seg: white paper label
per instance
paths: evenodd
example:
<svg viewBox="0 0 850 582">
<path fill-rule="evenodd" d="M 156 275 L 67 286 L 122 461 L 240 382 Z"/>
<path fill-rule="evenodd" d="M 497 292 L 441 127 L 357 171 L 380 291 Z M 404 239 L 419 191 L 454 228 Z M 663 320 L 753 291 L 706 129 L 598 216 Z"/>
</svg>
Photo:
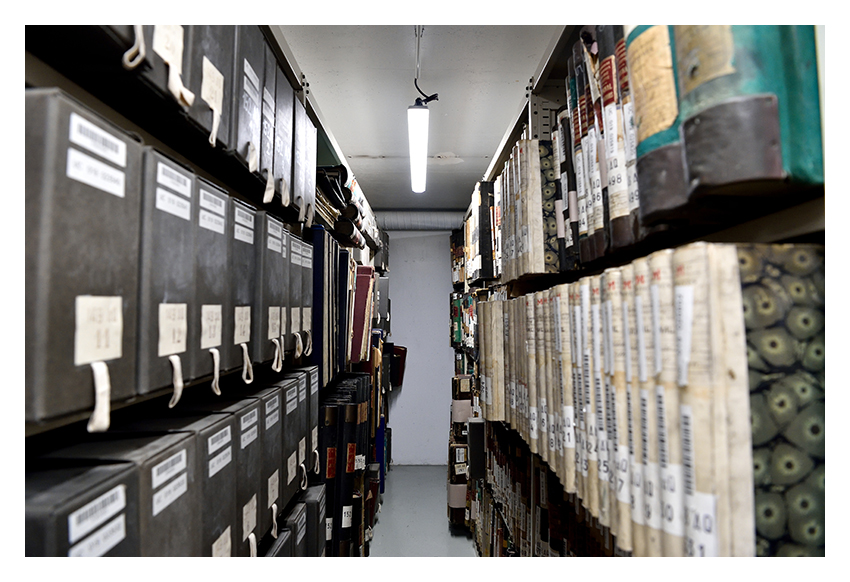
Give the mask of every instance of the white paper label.
<svg viewBox="0 0 850 582">
<path fill-rule="evenodd" d="M 268 326 L 267 339 L 271 340 L 277 338 L 281 335 L 280 322 L 280 316 L 281 308 L 276 306 L 270 306 L 268 309 Z"/>
<path fill-rule="evenodd" d="M 232 447 L 228 446 L 226 449 L 209 460 L 208 467 L 210 478 L 230 463 L 232 459 Z"/>
<path fill-rule="evenodd" d="M 126 167 L 126 144 L 122 141 L 74 112 L 71 111 L 69 121 L 69 141 L 88 150 L 93 153 L 121 167 Z"/>
<path fill-rule="evenodd" d="M 267 238 L 267 248 L 272 251 L 276 253 L 281 253 L 281 240 L 270 235 Z"/>
<path fill-rule="evenodd" d="M 200 345 L 201 349 L 207 349 L 219 346 L 222 342 L 222 305 L 202 305 L 201 314 L 201 334 Z"/>
<path fill-rule="evenodd" d="M 157 167 L 157 183 L 175 192 L 183 195 L 184 197 L 191 198 L 191 179 L 177 170 L 159 161 Z"/>
<path fill-rule="evenodd" d="M 202 60 L 202 74 L 201 97 L 209 106 L 209 108 L 220 113 L 222 111 L 224 88 L 224 77 L 221 73 L 205 55 Z"/>
<path fill-rule="evenodd" d="M 683 286 L 675 286 L 676 347 L 677 356 L 678 384 L 681 388 L 688 385 L 688 368 L 690 363 L 693 319 L 693 307 L 694 291 L 693 286 Z"/>
<path fill-rule="evenodd" d="M 325 535 L 326 541 L 331 541 L 333 533 L 333 519 L 334 518 L 330 517 L 325 519 L 326 533 Z"/>
<path fill-rule="evenodd" d="M 199 217 L 198 222 L 199 226 L 205 229 L 224 235 L 225 231 L 225 221 L 223 217 L 217 215 L 202 209 L 199 212 Z"/>
<path fill-rule="evenodd" d="M 265 416 L 266 414 L 265 427 L 267 430 L 276 424 L 279 419 L 280 397 L 276 395 L 265 403 Z"/>
<path fill-rule="evenodd" d="M 313 449 L 314 451 L 318 449 L 318 428 L 316 425 L 312 430 L 311 437 L 312 435 L 312 441 Z"/>
<path fill-rule="evenodd" d="M 201 207 L 206 209 L 223 217 L 225 216 L 226 208 L 226 201 L 219 196 L 208 191 L 200 189 L 199 203 Z"/>
<path fill-rule="evenodd" d="M 279 470 L 275 470 L 273 474 L 269 478 L 267 483 L 268 497 L 267 508 L 271 508 L 272 504 L 278 499 L 279 495 Z"/>
<path fill-rule="evenodd" d="M 466 458 L 465 453 L 466 453 L 466 449 L 462 447 L 457 447 L 455 450 L 456 455 L 455 462 L 458 463 L 464 463 L 466 462 Z"/>
<path fill-rule="evenodd" d="M 123 172 L 73 148 L 69 148 L 67 152 L 66 167 L 66 175 L 70 178 L 121 198 L 125 197 L 125 176 Z"/>
<path fill-rule="evenodd" d="M 298 449 L 298 462 L 303 464 L 306 459 L 306 437 L 301 439 L 300 438 Z"/>
<path fill-rule="evenodd" d="M 306 378 L 303 376 L 299 379 L 298 390 L 299 398 L 297 399 L 301 402 L 306 402 L 307 392 Z"/>
<path fill-rule="evenodd" d="M 671 464 L 661 469 L 663 528 L 669 534 L 682 537 L 685 535 L 683 476 L 683 466 L 679 464 Z"/>
<path fill-rule="evenodd" d="M 298 463 L 297 462 L 297 451 L 291 454 L 288 458 L 287 467 L 287 484 L 291 483 L 296 476 Z"/>
<path fill-rule="evenodd" d="M 234 207 L 235 212 L 234 214 L 235 222 L 240 224 L 253 231 L 254 227 L 254 214 L 253 214 L 238 207 Z"/>
<path fill-rule="evenodd" d="M 232 553 L 231 542 L 231 526 L 228 526 L 217 540 L 212 545 L 212 557 L 230 557 Z"/>
<path fill-rule="evenodd" d="M 73 544 L 85 536 L 126 507 L 126 485 L 122 484 L 111 489 L 75 511 L 68 516 L 68 525 L 69 543 Z"/>
<path fill-rule="evenodd" d="M 190 220 L 191 214 L 191 202 L 172 193 L 162 188 L 157 188 L 156 193 L 156 200 L 155 204 L 156 208 L 160 210 L 186 220 Z"/>
<path fill-rule="evenodd" d="M 576 443 L 575 439 L 574 416 L 574 406 L 563 406 L 563 418 L 562 422 L 564 430 L 563 429 L 564 441 L 563 446 L 568 449 L 575 449 Z"/>
<path fill-rule="evenodd" d="M 153 467 L 151 471 L 152 489 L 156 489 L 178 473 L 185 470 L 187 466 L 187 450 L 183 449 Z"/>
<path fill-rule="evenodd" d="M 297 408 L 298 396 L 298 389 L 297 385 L 288 389 L 286 395 L 286 411 L 287 415 L 293 412 Z"/>
<path fill-rule="evenodd" d="M 318 374 L 314 373 L 312 376 L 311 381 L 311 395 L 315 394 L 318 392 L 319 386 Z"/>
<path fill-rule="evenodd" d="M 618 501 L 624 503 L 631 503 L 631 488 L 629 471 L 630 467 L 630 459 L 629 450 L 627 445 L 617 445 L 616 464 L 616 480 L 615 485 Z"/>
<path fill-rule="evenodd" d="M 211 455 L 219 449 L 231 442 L 231 427 L 228 426 L 208 438 L 208 455 Z"/>
<path fill-rule="evenodd" d="M 241 241 L 249 244 L 253 244 L 254 235 L 253 230 L 246 228 L 239 224 L 234 224 L 234 238 Z"/>
<path fill-rule="evenodd" d="M 104 555 L 112 549 L 126 537 L 126 525 L 125 514 L 122 513 L 117 517 L 80 543 L 70 548 L 68 555 L 70 557 L 99 557 Z"/>
<path fill-rule="evenodd" d="M 355 470 L 365 470 L 366 466 L 366 460 L 365 455 L 355 455 Z"/>
<path fill-rule="evenodd" d="M 153 507 L 152 511 L 153 517 L 157 515 L 170 505 L 186 492 L 188 483 L 187 478 L 187 472 L 183 473 L 153 495 Z"/>
<path fill-rule="evenodd" d="M 256 439 L 258 435 L 258 427 L 254 426 L 241 434 L 241 449 L 243 449 Z"/>
<path fill-rule="evenodd" d="M 342 525 L 341 523 L 342 528 L 347 528 L 351 527 L 352 523 L 353 513 L 353 505 L 348 505 L 343 507 L 342 516 Z"/>
<path fill-rule="evenodd" d="M 122 297 L 94 296 L 76 296 L 75 301 L 75 344 L 74 361 L 75 365 L 82 365 L 98 361 L 108 361 L 122 357 L 123 311 Z"/>
<path fill-rule="evenodd" d="M 638 355 L 638 374 L 640 382 L 647 382 L 647 377 L 646 354 L 645 344 L 643 318 L 643 312 L 642 297 L 636 294 L 635 299 L 636 323 L 636 328 Z"/>
<path fill-rule="evenodd" d="M 242 525 L 243 537 L 242 535 L 243 542 L 247 540 L 250 533 L 252 533 L 256 526 L 257 518 L 257 496 L 255 493 L 247 504 L 243 505 L 242 514 Z"/>
<path fill-rule="evenodd" d="M 661 493 L 660 486 L 660 472 L 658 463 L 652 462 L 647 462 L 644 467 L 644 512 L 646 524 L 653 529 L 662 529 L 662 518 L 660 510 L 660 497 Z"/>
<path fill-rule="evenodd" d="M 312 325 L 312 307 L 302 307 L 302 326 L 305 331 L 311 331 Z"/>
<path fill-rule="evenodd" d="M 234 310 L 234 345 L 238 345 L 242 343 L 247 343 L 250 341 L 251 321 L 251 310 L 250 306 L 237 306 Z"/>
<path fill-rule="evenodd" d="M 645 521 L 643 507 L 643 474 L 644 468 L 643 463 L 633 462 L 631 466 L 631 497 L 630 501 L 632 509 L 632 521 L 639 525 L 645 525 Z"/>
<path fill-rule="evenodd" d="M 158 311 L 159 330 L 158 351 L 159 357 L 186 352 L 187 318 L 187 303 L 160 303 Z"/>
<path fill-rule="evenodd" d="M 291 307 L 291 329 L 293 332 L 302 331 L 301 322 L 301 307 Z"/>
<path fill-rule="evenodd" d="M 651 304 L 652 329 L 654 352 L 654 360 L 655 370 L 654 374 L 660 374 L 662 370 L 661 334 L 660 311 L 660 306 L 659 287 L 656 283 L 650 286 Z"/>
<path fill-rule="evenodd" d="M 529 409 L 529 421 L 530 439 L 538 439 L 538 429 L 537 425 L 538 417 L 538 411 L 536 406 L 530 406 Z"/>
<path fill-rule="evenodd" d="M 696 491 L 693 495 L 685 495 L 687 527 L 686 556 L 693 557 L 718 557 L 718 541 L 716 511 L 716 496 Z"/>
<path fill-rule="evenodd" d="M 243 61 L 243 67 L 244 73 L 247 78 L 252 84 L 257 93 L 259 93 L 260 84 L 259 83 L 259 79 L 253 68 L 246 57 Z"/>
</svg>

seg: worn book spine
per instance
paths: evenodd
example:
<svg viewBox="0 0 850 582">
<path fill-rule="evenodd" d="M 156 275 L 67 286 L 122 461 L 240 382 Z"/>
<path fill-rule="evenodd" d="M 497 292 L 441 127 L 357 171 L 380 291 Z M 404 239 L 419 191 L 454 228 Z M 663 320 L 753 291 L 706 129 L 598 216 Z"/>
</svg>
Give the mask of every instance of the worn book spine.
<svg viewBox="0 0 850 582">
<path fill-rule="evenodd" d="M 582 501 L 594 519 L 599 519 L 598 440 L 594 383 L 594 371 L 592 331 L 591 282 L 589 277 L 579 281 L 580 297 L 580 317 L 582 348 L 582 362 L 583 394 L 587 440 L 586 445 L 588 466 L 585 491 L 587 499 Z"/>
<path fill-rule="evenodd" d="M 592 393 L 591 398 L 595 421 L 597 448 L 597 485 L 599 500 L 599 520 L 603 527 L 610 527 L 610 513 L 609 480 L 610 471 L 608 449 L 608 433 L 606 425 L 606 410 L 605 391 L 603 333 L 602 319 L 600 306 L 601 302 L 601 275 L 590 276 L 590 313 L 589 330 L 591 350 L 591 359 Z"/>
<path fill-rule="evenodd" d="M 579 200 L 580 212 L 583 208 L 583 222 L 580 222 L 580 258 L 583 263 L 596 259 L 595 248 L 593 208 L 594 197 L 591 186 L 593 169 L 589 162 L 589 141 L 588 125 L 589 121 L 588 110 L 589 104 L 586 89 L 586 70 L 581 40 L 573 46 L 573 64 L 575 73 L 576 89 L 576 117 L 574 121 L 576 129 L 576 140 L 580 142 L 576 148 L 576 170 L 578 179 L 579 166 L 581 168 L 584 191 L 584 204 Z"/>
<path fill-rule="evenodd" d="M 562 470 L 564 490 L 568 494 L 576 494 L 576 460 L 575 409 L 573 389 L 574 385 L 572 337 L 571 325 L 570 290 L 570 284 L 563 284 L 556 287 L 556 310 L 559 318 L 558 323 L 560 330 L 560 351 L 562 431 Z"/>
</svg>

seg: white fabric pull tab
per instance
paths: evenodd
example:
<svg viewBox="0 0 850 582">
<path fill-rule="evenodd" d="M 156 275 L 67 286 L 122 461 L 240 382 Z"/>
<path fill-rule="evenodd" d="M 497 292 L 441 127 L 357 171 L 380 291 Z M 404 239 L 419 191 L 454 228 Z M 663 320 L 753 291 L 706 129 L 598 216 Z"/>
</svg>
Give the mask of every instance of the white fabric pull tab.
<svg viewBox="0 0 850 582">
<path fill-rule="evenodd" d="M 291 204 L 291 199 L 289 185 L 285 177 L 281 179 L 281 194 L 282 206 L 286 207 Z"/>
<path fill-rule="evenodd" d="M 301 196 L 296 197 L 296 201 L 299 202 L 299 209 L 298 222 L 304 222 L 306 214 L 306 205 L 305 201 Z"/>
<path fill-rule="evenodd" d="M 295 349 L 294 358 L 296 359 L 300 358 L 303 352 L 303 343 L 301 337 L 299 333 L 294 333 L 295 341 Z"/>
<path fill-rule="evenodd" d="M 263 201 L 264 204 L 268 204 L 273 201 L 274 191 L 274 181 L 273 174 L 269 169 L 266 172 L 267 177 Z"/>
<path fill-rule="evenodd" d="M 220 396 L 221 394 L 219 383 L 220 375 L 220 351 L 216 348 L 210 348 L 209 350 L 212 355 L 213 361 L 213 379 L 211 385 L 212 390 L 216 395 Z"/>
<path fill-rule="evenodd" d="M 315 458 L 314 465 L 314 473 L 318 475 L 319 474 L 321 473 L 321 460 L 320 455 L 318 449 L 314 449 L 313 453 Z"/>
<path fill-rule="evenodd" d="M 184 86 L 179 70 L 174 66 L 169 64 L 168 82 L 167 85 L 169 90 L 177 101 L 182 105 L 186 107 L 191 107 L 194 102 L 195 95 Z"/>
<path fill-rule="evenodd" d="M 247 343 L 240 343 L 243 353 L 243 372 L 242 376 L 243 380 L 247 385 L 253 382 L 253 369 L 250 358 L 248 352 Z"/>
<path fill-rule="evenodd" d="M 254 532 L 249 534 L 248 539 L 249 543 L 250 557 L 257 557 L 257 543 L 256 536 Z"/>
<path fill-rule="evenodd" d="M 211 146 L 216 147 L 217 135 L 219 129 L 221 118 L 221 113 L 219 110 L 213 109 L 213 116 L 211 132 L 209 138 L 209 142 Z"/>
<path fill-rule="evenodd" d="M 184 385 L 182 375 L 182 364 L 179 355 L 170 355 L 168 358 L 172 366 L 173 394 L 168 406 L 169 408 L 173 408 L 179 401 L 182 395 Z"/>
<path fill-rule="evenodd" d="M 308 204 L 307 207 L 306 217 L 306 221 L 305 226 L 308 228 L 312 226 L 313 220 L 314 212 L 312 204 Z"/>
<path fill-rule="evenodd" d="M 277 504 L 273 503 L 271 507 L 272 515 L 272 525 L 271 534 L 274 539 L 278 539 L 277 512 Z"/>
<path fill-rule="evenodd" d="M 305 331 L 306 339 L 307 337 L 306 345 L 304 349 L 304 356 L 310 356 L 312 352 L 312 335 L 311 331 Z"/>
<path fill-rule="evenodd" d="M 301 463 L 300 466 L 302 470 L 302 478 L 300 486 L 301 490 L 306 490 L 307 488 L 308 483 L 307 476 L 307 471 L 305 466 L 304 463 Z"/>
<path fill-rule="evenodd" d="M 133 25 L 135 38 L 133 46 L 125 52 L 122 58 L 122 64 L 125 69 L 131 70 L 138 66 L 145 58 L 146 54 L 146 49 L 143 32 L 143 25 Z"/>
<path fill-rule="evenodd" d="M 259 165 L 259 153 L 258 149 L 253 142 L 248 142 L 248 154 L 247 158 L 249 170 L 251 172 L 257 172 Z"/>
<path fill-rule="evenodd" d="M 92 369 L 95 394 L 95 403 L 93 412 L 89 420 L 87 427 L 88 432 L 104 432 L 110 427 L 110 412 L 111 386 L 108 368 L 105 362 L 99 361 L 90 363 Z"/>
<path fill-rule="evenodd" d="M 272 366 L 272 370 L 276 372 L 280 372 L 282 370 L 283 362 L 280 343 L 276 337 L 271 340 L 275 346 L 275 352 L 273 361 Z"/>
</svg>

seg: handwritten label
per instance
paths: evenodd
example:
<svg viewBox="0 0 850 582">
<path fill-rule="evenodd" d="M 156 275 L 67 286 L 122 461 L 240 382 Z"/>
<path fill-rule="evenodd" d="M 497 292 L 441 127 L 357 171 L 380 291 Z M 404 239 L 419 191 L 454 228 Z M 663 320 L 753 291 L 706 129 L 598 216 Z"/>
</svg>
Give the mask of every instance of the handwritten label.
<svg viewBox="0 0 850 582">
<path fill-rule="evenodd" d="M 212 557 L 229 557 L 232 555 L 231 526 L 228 526 L 212 545 Z"/>
<path fill-rule="evenodd" d="M 238 345 L 242 343 L 246 343 L 250 341 L 251 322 L 251 306 L 236 306 L 234 309 L 234 345 Z"/>
<path fill-rule="evenodd" d="M 158 357 L 186 352 L 187 326 L 187 303 L 160 303 L 158 310 L 159 333 L 158 346 Z"/>
<path fill-rule="evenodd" d="M 268 478 L 267 489 L 267 508 L 271 508 L 272 504 L 278 499 L 279 495 L 279 468 Z"/>
<path fill-rule="evenodd" d="M 122 513 L 117 517 L 80 543 L 70 548 L 68 555 L 70 557 L 99 557 L 104 555 L 120 543 L 126 536 L 126 521 L 125 514 Z"/>
<path fill-rule="evenodd" d="M 201 334 L 200 345 L 201 349 L 207 349 L 219 346 L 222 342 L 222 305 L 202 305 L 201 312 Z"/>
<path fill-rule="evenodd" d="M 76 296 L 75 301 L 75 316 L 74 361 L 75 365 L 82 365 L 98 361 L 108 361 L 122 357 L 123 311 L 123 302 L 121 296 Z"/>
<path fill-rule="evenodd" d="M 242 513 L 242 531 L 243 533 L 242 538 L 243 542 L 247 540 L 249 535 L 255 529 L 257 520 L 257 496 L 255 493 L 250 500 L 243 506 Z"/>
</svg>

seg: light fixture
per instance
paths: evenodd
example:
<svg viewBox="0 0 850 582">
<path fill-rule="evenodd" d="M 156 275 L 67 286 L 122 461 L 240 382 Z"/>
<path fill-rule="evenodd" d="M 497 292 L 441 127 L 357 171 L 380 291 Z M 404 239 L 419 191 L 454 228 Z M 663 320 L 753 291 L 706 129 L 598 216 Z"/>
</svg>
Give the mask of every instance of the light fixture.
<svg viewBox="0 0 850 582">
<path fill-rule="evenodd" d="M 420 39 L 425 28 L 419 24 L 415 27 L 416 45 L 416 71 L 414 79 L 414 85 L 423 98 L 417 97 L 413 106 L 408 107 L 408 118 L 409 150 L 411 174 L 411 190 L 416 193 L 424 193 L 426 186 L 428 147 L 428 132 L 429 112 L 427 103 L 433 100 L 438 100 L 438 94 L 426 95 L 418 86 L 418 79 L 420 68 Z"/>
</svg>

